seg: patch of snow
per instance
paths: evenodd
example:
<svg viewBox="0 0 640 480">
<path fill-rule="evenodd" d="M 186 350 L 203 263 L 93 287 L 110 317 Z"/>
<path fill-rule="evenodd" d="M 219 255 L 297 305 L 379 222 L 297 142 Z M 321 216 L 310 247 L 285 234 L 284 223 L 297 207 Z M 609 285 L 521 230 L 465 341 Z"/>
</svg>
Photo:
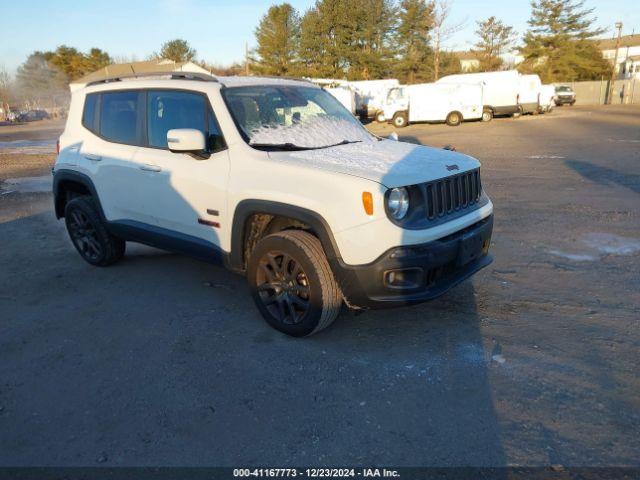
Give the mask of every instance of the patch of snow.
<svg viewBox="0 0 640 480">
<path fill-rule="evenodd" d="M 327 146 L 345 141 L 375 142 L 375 138 L 361 126 L 352 121 L 340 118 L 319 115 L 315 115 L 302 122 L 289 125 L 276 124 L 272 125 L 262 125 L 249 131 L 250 144 L 281 144 L 290 143 L 298 146 L 311 148 Z"/>
<path fill-rule="evenodd" d="M 582 238 L 582 242 L 586 245 L 599 251 L 605 254 L 620 255 L 632 255 L 640 251 L 640 240 L 634 238 L 624 237 L 607 233 L 591 233 L 586 235 Z"/>
<path fill-rule="evenodd" d="M 27 193 L 48 192 L 52 192 L 52 176 L 48 175 L 49 176 L 31 177 L 27 177 L 7 179 L 4 183 L 0 184 L 0 193 L 4 194 L 13 193 Z"/>
<path fill-rule="evenodd" d="M 0 155 L 5 154 L 25 154 L 29 155 L 34 154 L 42 154 L 55 153 L 55 140 L 16 140 L 14 141 L 10 141 L 0 142 Z"/>
<path fill-rule="evenodd" d="M 561 251 L 557 250 L 550 250 L 549 253 L 553 255 L 565 258 L 574 261 L 582 262 L 583 261 L 595 261 L 598 257 L 590 255 L 584 254 L 574 254 Z"/>
<path fill-rule="evenodd" d="M 629 143 L 640 143 L 640 140 L 632 139 L 616 139 L 610 138 L 608 139 L 610 142 Z"/>
<path fill-rule="evenodd" d="M 500 364 L 504 364 L 506 361 L 505 357 L 503 355 L 499 354 L 496 354 L 492 356 L 492 360 Z"/>
<path fill-rule="evenodd" d="M 269 152 L 270 157 L 277 160 L 306 165 L 313 167 L 366 178 L 390 187 L 411 185 L 438 178 L 442 178 L 453 175 L 445 166 L 454 164 L 460 169 L 452 173 L 457 174 L 480 166 L 475 159 L 463 154 L 436 148 L 389 140 L 373 140 L 360 143 L 348 144 L 325 149 L 289 152 Z"/>
<path fill-rule="evenodd" d="M 316 85 L 303 79 L 298 80 L 292 79 L 265 77 L 231 76 L 216 76 L 219 83 L 229 88 L 245 86 L 272 85 L 279 85 L 302 86 L 312 88 L 321 88 Z"/>
</svg>

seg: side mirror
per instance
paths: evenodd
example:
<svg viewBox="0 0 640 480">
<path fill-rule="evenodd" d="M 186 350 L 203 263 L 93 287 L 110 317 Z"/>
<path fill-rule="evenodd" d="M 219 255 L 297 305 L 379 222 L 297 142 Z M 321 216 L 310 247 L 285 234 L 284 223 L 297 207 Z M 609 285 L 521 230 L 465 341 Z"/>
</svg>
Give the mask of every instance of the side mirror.
<svg viewBox="0 0 640 480">
<path fill-rule="evenodd" d="M 206 150 L 206 143 L 204 134 L 200 130 L 194 129 L 172 129 L 167 132 L 167 144 L 170 151 L 176 153 L 184 153 L 203 154 Z"/>
<path fill-rule="evenodd" d="M 396 132 L 393 132 L 389 134 L 387 138 L 391 140 L 398 141 L 398 136 Z"/>
</svg>

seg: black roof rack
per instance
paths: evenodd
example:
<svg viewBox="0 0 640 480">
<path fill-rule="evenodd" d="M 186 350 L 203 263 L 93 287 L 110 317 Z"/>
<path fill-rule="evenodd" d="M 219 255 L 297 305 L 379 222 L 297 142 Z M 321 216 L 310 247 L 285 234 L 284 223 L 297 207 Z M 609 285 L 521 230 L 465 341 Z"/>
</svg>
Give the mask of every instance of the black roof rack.
<svg viewBox="0 0 640 480">
<path fill-rule="evenodd" d="M 209 82 L 218 82 L 218 79 L 214 76 L 209 74 L 193 72 L 182 72 L 171 71 L 167 72 L 143 72 L 109 77 L 87 83 L 86 86 L 90 86 L 107 83 L 120 81 L 133 78 L 157 77 L 162 76 L 174 80 L 193 80 Z"/>
</svg>

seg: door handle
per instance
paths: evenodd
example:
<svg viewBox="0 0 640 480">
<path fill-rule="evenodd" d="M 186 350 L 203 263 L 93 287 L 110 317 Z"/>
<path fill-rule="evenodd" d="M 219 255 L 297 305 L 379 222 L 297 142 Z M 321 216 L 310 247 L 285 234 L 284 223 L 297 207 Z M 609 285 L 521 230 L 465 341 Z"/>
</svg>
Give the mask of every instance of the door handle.
<svg viewBox="0 0 640 480">
<path fill-rule="evenodd" d="M 143 164 L 145 165 L 141 165 L 139 168 L 144 171 L 156 172 L 160 172 L 162 170 L 160 166 L 149 164 Z"/>
<path fill-rule="evenodd" d="M 92 154 L 88 153 L 85 153 L 84 156 L 87 159 L 93 161 L 101 161 L 102 159 L 103 158 L 99 155 Z"/>
</svg>

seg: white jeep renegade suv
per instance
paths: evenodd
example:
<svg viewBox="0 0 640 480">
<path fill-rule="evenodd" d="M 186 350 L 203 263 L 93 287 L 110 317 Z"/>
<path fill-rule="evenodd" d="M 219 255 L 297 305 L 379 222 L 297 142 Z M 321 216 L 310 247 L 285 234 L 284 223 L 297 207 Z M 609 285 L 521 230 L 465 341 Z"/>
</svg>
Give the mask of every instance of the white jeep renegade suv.
<svg viewBox="0 0 640 480">
<path fill-rule="evenodd" d="M 327 327 L 337 316 L 344 301 L 351 308 L 375 308 L 418 303 L 440 295 L 492 262 L 488 252 L 492 230 L 492 203 L 482 189 L 478 161 L 463 154 L 385 139 L 372 135 L 328 93 L 305 81 L 252 77 L 219 78 L 184 73 L 136 78 L 112 78 L 88 84 L 74 91 L 65 131 L 60 138 L 60 151 L 53 172 L 56 217 L 64 217 L 71 240 L 82 257 L 92 265 L 107 266 L 124 257 L 126 241 L 138 242 L 218 263 L 247 276 L 255 303 L 269 325 L 289 335 L 306 336 Z"/>
</svg>

